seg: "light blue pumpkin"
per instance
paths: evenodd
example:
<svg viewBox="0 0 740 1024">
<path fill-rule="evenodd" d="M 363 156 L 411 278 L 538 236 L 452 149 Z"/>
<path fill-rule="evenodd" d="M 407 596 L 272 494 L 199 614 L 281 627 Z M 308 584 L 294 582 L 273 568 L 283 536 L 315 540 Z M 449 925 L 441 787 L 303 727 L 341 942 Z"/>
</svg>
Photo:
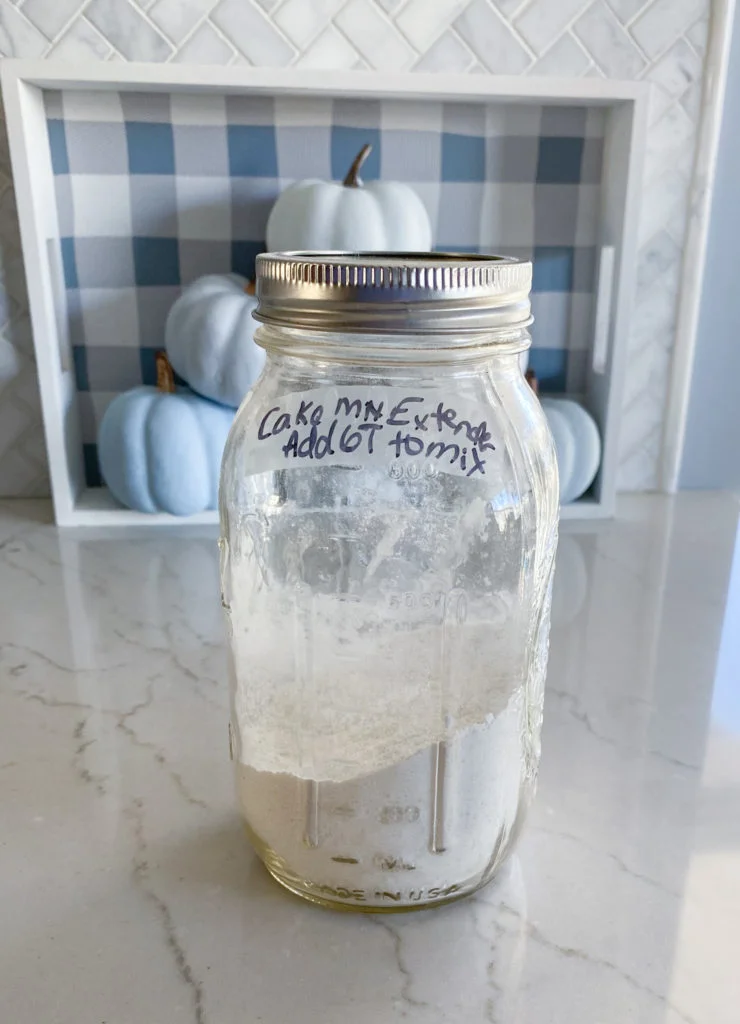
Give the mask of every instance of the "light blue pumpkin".
<svg viewBox="0 0 740 1024">
<path fill-rule="evenodd" d="M 237 407 L 260 374 L 265 360 L 265 351 L 254 343 L 254 332 L 258 325 L 251 315 L 257 304 L 256 298 L 246 292 L 247 280 L 235 274 L 203 276 L 186 287 L 171 308 L 165 327 L 165 347 L 170 362 L 177 373 L 194 391 L 219 403 Z"/>
<path fill-rule="evenodd" d="M 278 197 L 269 216 L 266 228 L 267 250 L 272 251 L 299 250 L 392 251 L 429 251 L 432 246 L 432 226 L 424 203 L 415 191 L 405 183 L 385 181 L 362 182 L 359 173 L 372 148 L 372 144 L 365 144 L 357 155 L 342 183 L 310 179 L 292 184 Z"/>
<path fill-rule="evenodd" d="M 127 507 L 146 513 L 165 512 L 178 516 L 189 515 L 217 507 L 219 472 L 224 447 L 235 411 L 202 398 L 185 389 L 170 393 L 146 385 L 118 395 L 107 408 L 100 427 L 98 442 L 98 456 L 103 479 L 116 499 Z"/>
<path fill-rule="evenodd" d="M 555 444 L 560 485 L 560 500 L 562 504 L 567 504 L 582 496 L 591 485 L 598 471 L 601 459 L 601 440 L 596 422 L 583 406 L 573 400 L 547 396 L 541 401 Z"/>
</svg>

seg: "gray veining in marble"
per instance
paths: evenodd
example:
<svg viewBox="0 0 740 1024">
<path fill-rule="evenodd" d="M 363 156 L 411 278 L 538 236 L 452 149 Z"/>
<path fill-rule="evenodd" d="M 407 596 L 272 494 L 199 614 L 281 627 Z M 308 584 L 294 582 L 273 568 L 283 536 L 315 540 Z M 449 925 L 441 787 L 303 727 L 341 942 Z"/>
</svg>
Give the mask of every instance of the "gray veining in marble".
<svg viewBox="0 0 740 1024">
<path fill-rule="evenodd" d="M 448 908 L 402 917 L 365 917 L 322 911 L 281 892 L 248 849 L 235 806 L 227 747 L 227 686 L 214 537 L 210 531 L 77 534 L 54 530 L 46 502 L 0 502 L 0 880 L 3 920 L 0 930 L 0 980 L 4 1020 L 34 1024 L 252 1024 L 391 1024 L 736 1024 L 740 993 L 735 951 L 740 947 L 740 551 L 737 497 L 690 494 L 674 501 L 648 496 L 624 498 L 613 524 L 564 524 L 555 591 L 540 791 L 516 855 L 498 881 L 475 897 Z"/>
</svg>

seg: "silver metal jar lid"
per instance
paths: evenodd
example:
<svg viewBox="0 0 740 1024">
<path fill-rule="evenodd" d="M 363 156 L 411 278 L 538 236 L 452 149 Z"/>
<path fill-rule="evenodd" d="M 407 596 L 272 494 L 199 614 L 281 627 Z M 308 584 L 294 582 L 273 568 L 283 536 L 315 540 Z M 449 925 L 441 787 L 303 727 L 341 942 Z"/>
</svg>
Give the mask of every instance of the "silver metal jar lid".
<svg viewBox="0 0 740 1024">
<path fill-rule="evenodd" d="M 532 263 L 503 256 L 451 253 L 374 252 L 364 253 L 307 251 L 258 254 L 256 293 L 259 301 L 254 316 L 262 322 L 282 326 L 357 333 L 407 333 L 458 334 L 527 326 L 531 321 L 529 296 L 532 274 Z"/>
</svg>

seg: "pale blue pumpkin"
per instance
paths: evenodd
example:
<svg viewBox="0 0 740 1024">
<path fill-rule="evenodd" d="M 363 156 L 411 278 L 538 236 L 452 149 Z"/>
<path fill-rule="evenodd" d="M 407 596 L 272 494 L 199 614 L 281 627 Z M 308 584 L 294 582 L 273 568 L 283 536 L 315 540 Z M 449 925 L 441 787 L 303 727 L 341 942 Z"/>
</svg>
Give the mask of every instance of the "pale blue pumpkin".
<svg viewBox="0 0 740 1024">
<path fill-rule="evenodd" d="M 258 304 L 256 298 L 247 291 L 248 281 L 236 274 L 214 275 L 199 278 L 186 287 L 170 309 L 165 328 L 165 346 L 169 360 L 177 373 L 196 392 L 217 402 L 234 407 L 239 405 L 260 374 L 265 360 L 265 351 L 254 343 L 254 333 L 258 325 L 251 314 Z"/>
<path fill-rule="evenodd" d="M 224 447 L 235 411 L 202 398 L 185 389 L 170 393 L 146 385 L 118 395 L 107 408 L 100 427 L 98 442 L 98 457 L 103 478 L 114 497 L 125 506 L 146 513 L 165 512 L 180 516 L 189 515 L 217 507 L 219 472 Z"/>
<path fill-rule="evenodd" d="M 563 505 L 580 498 L 591 485 L 597 474 L 601 459 L 601 440 L 596 422 L 583 406 L 573 400 L 548 396 L 541 400 L 555 442 L 560 486 L 560 500 Z"/>
<path fill-rule="evenodd" d="M 342 183 L 312 179 L 296 182 L 283 191 L 274 204 L 266 225 L 266 241 L 268 251 L 301 250 L 391 251 L 429 251 L 432 245 L 432 226 L 424 203 L 415 191 L 405 183 L 385 181 L 362 182 L 359 173 L 372 148 L 369 143 L 361 148 Z"/>
</svg>

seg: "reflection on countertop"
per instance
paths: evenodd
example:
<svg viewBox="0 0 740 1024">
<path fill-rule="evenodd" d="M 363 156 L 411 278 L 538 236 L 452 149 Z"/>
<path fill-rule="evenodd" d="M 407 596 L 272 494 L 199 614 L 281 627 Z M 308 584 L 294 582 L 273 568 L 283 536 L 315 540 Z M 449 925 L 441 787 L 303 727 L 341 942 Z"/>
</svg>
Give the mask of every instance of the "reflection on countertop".
<svg viewBox="0 0 740 1024">
<path fill-rule="evenodd" d="M 55 531 L 46 503 L 0 502 L 0 884 L 3 890 L 0 965 L 3 1018 L 21 1024 L 245 1024 L 357 1024 L 465 1022 L 529 1024 L 737 1024 L 740 1001 L 740 553 L 737 498 L 687 493 L 676 499 L 648 496 L 623 498 L 614 523 L 563 525 L 555 597 L 540 790 L 517 854 L 499 880 L 476 897 L 444 909 L 394 918 L 335 914 L 301 903 L 273 884 L 248 849 L 235 808 L 226 737 L 227 689 L 214 534 L 185 531 L 96 534 Z"/>
</svg>

